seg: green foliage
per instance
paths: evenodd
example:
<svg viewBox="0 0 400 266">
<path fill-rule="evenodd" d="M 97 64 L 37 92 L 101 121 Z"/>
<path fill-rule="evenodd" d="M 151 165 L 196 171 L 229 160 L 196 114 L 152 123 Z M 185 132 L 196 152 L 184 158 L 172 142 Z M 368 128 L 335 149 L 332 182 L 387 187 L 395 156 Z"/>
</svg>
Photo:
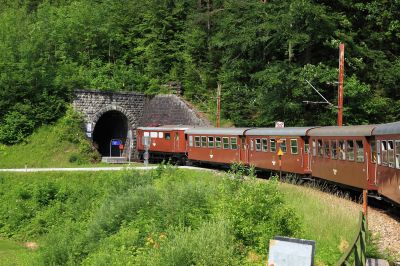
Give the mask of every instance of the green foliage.
<svg viewBox="0 0 400 266">
<path fill-rule="evenodd" d="M 164 84 L 173 80 L 183 84 L 185 97 L 197 104 L 214 120 L 215 100 L 217 83 L 222 84 L 222 116 L 238 126 L 270 126 L 277 120 L 283 120 L 289 125 L 330 125 L 335 123 L 337 109 L 321 105 L 310 105 L 303 102 L 321 100 L 304 80 L 309 80 L 332 104 L 337 102 L 336 86 L 339 42 L 346 43 L 345 103 L 344 122 L 348 124 L 385 122 L 399 119 L 400 101 L 400 62 L 397 56 L 399 52 L 400 5 L 395 1 L 343 1 L 339 3 L 311 0 L 273 1 L 233 0 L 203 1 L 174 0 L 162 1 L 147 1 L 131 0 L 122 2 L 106 0 L 52 1 L 18 1 L 2 0 L 0 10 L 0 74 L 0 142 L 8 144 L 18 143 L 40 126 L 54 122 L 63 115 L 74 89 L 135 90 L 152 94 L 169 92 Z"/>
<path fill-rule="evenodd" d="M 20 174 L 16 180 L 12 174 L 1 177 L 0 193 L 0 236 L 23 240 L 35 238 L 40 239 L 40 248 L 37 252 L 36 264 L 51 265 L 107 265 L 111 264 L 124 265 L 209 265 L 215 263 L 219 265 L 242 265 L 247 259 L 248 251 L 257 251 L 260 258 L 265 257 L 268 246 L 269 237 L 276 235 L 293 235 L 300 232 L 297 216 L 279 197 L 275 184 L 250 180 L 242 183 L 240 187 L 231 179 L 217 178 L 211 174 L 179 170 L 167 164 L 152 172 L 139 172 L 133 171 L 105 173 L 76 173 Z"/>
<path fill-rule="evenodd" d="M 100 156 L 91 143 L 84 134 L 83 127 L 83 120 L 80 115 L 73 111 L 72 107 L 69 107 L 65 115 L 53 125 L 48 126 L 44 126 L 39 129 L 21 143 L 10 146 L 0 145 L 0 167 L 5 168 L 21 168 L 26 166 L 31 167 L 64 167 L 79 164 L 87 164 L 99 161 Z"/>
</svg>

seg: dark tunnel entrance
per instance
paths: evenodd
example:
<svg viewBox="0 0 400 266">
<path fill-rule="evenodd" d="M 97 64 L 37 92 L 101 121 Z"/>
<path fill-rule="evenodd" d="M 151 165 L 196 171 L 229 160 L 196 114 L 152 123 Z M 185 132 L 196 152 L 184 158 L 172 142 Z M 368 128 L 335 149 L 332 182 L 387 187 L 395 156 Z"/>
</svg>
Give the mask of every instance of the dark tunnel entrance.
<svg viewBox="0 0 400 266">
<path fill-rule="evenodd" d="M 113 139 L 119 139 L 124 144 L 127 137 L 128 127 L 128 120 L 126 116 L 122 113 L 118 111 L 108 111 L 102 115 L 96 124 L 93 133 L 93 142 L 95 146 L 101 154 L 102 156 L 120 156 L 120 151 L 118 146 L 111 146 L 111 155 L 110 154 L 110 141 Z"/>
</svg>

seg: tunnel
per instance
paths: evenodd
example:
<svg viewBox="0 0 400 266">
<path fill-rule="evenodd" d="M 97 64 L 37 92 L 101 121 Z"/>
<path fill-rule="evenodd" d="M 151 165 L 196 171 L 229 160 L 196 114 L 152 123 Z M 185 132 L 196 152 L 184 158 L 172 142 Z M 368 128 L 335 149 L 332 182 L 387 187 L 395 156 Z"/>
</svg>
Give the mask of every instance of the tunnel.
<svg viewBox="0 0 400 266">
<path fill-rule="evenodd" d="M 94 128 L 93 133 L 93 144 L 98 150 L 102 156 L 106 157 L 110 156 L 115 157 L 120 156 L 120 151 L 118 143 L 119 141 L 124 144 L 127 137 L 128 127 L 128 119 L 122 112 L 112 110 L 104 113 L 97 122 Z M 112 144 L 110 140 L 116 140 Z"/>
</svg>

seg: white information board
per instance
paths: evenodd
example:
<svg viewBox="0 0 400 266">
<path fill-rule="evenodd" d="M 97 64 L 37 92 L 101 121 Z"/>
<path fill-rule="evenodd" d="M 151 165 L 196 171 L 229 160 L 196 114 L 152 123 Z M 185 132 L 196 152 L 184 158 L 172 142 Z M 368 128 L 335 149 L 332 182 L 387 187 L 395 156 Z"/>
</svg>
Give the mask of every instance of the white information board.
<svg viewBox="0 0 400 266">
<path fill-rule="evenodd" d="M 276 237 L 272 240 L 270 240 L 269 251 L 268 266 L 314 266 L 315 241 L 306 240 L 283 237 Z"/>
</svg>

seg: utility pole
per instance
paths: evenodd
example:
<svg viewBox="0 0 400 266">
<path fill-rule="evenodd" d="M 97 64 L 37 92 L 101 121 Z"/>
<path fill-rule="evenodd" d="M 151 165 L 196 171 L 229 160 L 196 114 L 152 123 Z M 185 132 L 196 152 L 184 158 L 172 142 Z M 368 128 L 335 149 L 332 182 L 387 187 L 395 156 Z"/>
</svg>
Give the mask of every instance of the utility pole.
<svg viewBox="0 0 400 266">
<path fill-rule="evenodd" d="M 343 92 L 344 72 L 344 44 L 342 43 L 340 43 L 339 50 L 339 74 L 338 93 L 338 121 L 337 119 L 338 126 L 342 126 L 343 124 Z"/>
<path fill-rule="evenodd" d="M 216 123 L 216 127 L 220 127 L 220 120 L 221 104 L 221 85 L 222 84 L 218 83 L 217 92 L 217 112 Z"/>
</svg>

